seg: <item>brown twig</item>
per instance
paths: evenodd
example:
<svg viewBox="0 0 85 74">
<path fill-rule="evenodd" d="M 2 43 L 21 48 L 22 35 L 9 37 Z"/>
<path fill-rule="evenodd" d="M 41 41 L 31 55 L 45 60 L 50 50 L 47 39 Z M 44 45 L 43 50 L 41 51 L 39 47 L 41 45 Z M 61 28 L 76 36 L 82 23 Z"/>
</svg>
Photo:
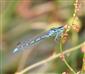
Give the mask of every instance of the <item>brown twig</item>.
<svg viewBox="0 0 85 74">
<path fill-rule="evenodd" d="M 55 54 L 52 56 L 46 59 L 32 65 L 19 72 L 14 73 L 16 74 L 23 74 L 28 71 L 36 67 L 48 62 L 53 60 L 57 58 L 62 54 L 60 52 L 59 54 Z M 66 54 L 76 50 L 82 46 L 85 42 L 84 42 L 79 45 L 72 48 L 68 49 L 65 51 L 63 51 L 63 54 Z"/>
<path fill-rule="evenodd" d="M 71 25 L 73 25 L 74 22 L 76 17 L 77 17 L 77 14 L 79 10 L 79 5 L 80 7 L 79 2 L 79 0 L 75 0 L 74 6 L 74 10 L 72 23 Z"/>
</svg>

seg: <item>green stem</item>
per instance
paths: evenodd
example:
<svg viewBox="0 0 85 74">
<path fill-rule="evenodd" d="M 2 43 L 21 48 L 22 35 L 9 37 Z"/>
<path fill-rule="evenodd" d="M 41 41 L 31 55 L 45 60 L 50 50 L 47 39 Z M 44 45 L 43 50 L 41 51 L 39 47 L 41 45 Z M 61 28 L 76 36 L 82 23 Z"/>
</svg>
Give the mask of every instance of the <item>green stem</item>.
<svg viewBox="0 0 85 74">
<path fill-rule="evenodd" d="M 68 63 L 65 58 L 64 56 L 63 60 L 67 67 L 75 74 L 77 73 L 73 70 L 73 69 Z M 63 53 L 63 47 L 61 41 L 60 43 L 60 49 L 62 55 Z"/>
</svg>

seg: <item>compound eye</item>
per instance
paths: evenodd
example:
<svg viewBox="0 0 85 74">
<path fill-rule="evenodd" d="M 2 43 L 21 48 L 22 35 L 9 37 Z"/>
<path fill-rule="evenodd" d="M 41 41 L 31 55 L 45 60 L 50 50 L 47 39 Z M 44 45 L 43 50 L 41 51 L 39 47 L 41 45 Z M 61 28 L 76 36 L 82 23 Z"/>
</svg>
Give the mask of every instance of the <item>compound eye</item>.
<svg viewBox="0 0 85 74">
<path fill-rule="evenodd" d="M 62 26 L 58 27 L 59 29 L 64 27 Z"/>
<path fill-rule="evenodd" d="M 55 30 L 55 27 L 54 27 L 49 30 Z"/>
</svg>

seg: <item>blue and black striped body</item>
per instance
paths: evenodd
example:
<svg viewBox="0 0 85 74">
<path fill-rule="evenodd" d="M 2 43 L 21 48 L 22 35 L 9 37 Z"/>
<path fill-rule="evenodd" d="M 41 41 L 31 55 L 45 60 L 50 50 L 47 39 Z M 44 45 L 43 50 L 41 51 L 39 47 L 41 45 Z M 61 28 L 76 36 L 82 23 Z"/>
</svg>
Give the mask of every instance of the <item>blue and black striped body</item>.
<svg viewBox="0 0 85 74">
<path fill-rule="evenodd" d="M 47 33 L 41 36 L 35 38 L 30 41 L 26 40 L 22 42 L 20 42 L 14 50 L 13 52 L 15 53 L 16 52 L 20 50 L 22 50 L 28 48 L 30 46 L 32 46 L 36 44 L 42 40 L 50 37 L 55 37 L 55 39 L 56 39 L 61 36 L 64 31 L 64 27 L 62 25 L 61 27 L 55 28 L 50 29 Z"/>
</svg>

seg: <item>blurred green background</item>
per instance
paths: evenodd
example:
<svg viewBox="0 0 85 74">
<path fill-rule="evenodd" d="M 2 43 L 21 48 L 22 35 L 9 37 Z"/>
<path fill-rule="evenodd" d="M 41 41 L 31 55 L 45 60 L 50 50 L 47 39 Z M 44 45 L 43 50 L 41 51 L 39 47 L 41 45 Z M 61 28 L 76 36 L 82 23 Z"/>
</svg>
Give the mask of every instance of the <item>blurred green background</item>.
<svg viewBox="0 0 85 74">
<path fill-rule="evenodd" d="M 0 14 L 1 18 L 0 19 L 1 24 L 0 25 L 0 37 L 2 37 L 0 41 L 0 62 L 0 68 L 1 74 L 13 74 L 17 71 L 20 71 L 26 67 L 46 58 L 50 56 L 55 49 L 58 54 L 59 52 L 59 45 L 58 47 L 59 42 L 56 43 L 53 38 L 46 39 L 35 46 L 31 48 L 27 48 L 29 49 L 24 51 L 16 54 L 13 54 L 13 50 L 17 45 L 18 42 L 22 40 L 27 39 L 29 40 L 38 35 L 40 35 L 47 30 L 52 23 L 54 23 L 59 24 L 57 23 L 63 24 L 67 23 L 71 18 L 73 13 L 74 13 L 74 4 L 75 0 L 0 0 L 0 5 L 1 9 Z M 69 38 L 67 42 L 65 44 L 64 48 L 70 48 L 76 45 L 85 41 L 85 0 L 80 0 L 79 2 L 81 6 L 80 11 L 77 13 L 78 15 L 81 28 L 79 32 L 78 33 L 71 31 L 69 34 Z M 51 73 L 60 74 L 65 71 L 69 73 L 70 74 L 71 72 L 61 60 L 62 59 L 58 58 L 55 60 L 35 68 L 26 73 L 26 74 L 30 73 L 29 74 L 35 73 L 33 74 L 40 74 L 40 73 L 44 74 Z M 75 71 L 80 71 L 82 67 L 82 63 L 83 53 L 79 50 L 78 50 L 66 55 L 66 58 L 68 62 L 72 67 Z"/>
</svg>

